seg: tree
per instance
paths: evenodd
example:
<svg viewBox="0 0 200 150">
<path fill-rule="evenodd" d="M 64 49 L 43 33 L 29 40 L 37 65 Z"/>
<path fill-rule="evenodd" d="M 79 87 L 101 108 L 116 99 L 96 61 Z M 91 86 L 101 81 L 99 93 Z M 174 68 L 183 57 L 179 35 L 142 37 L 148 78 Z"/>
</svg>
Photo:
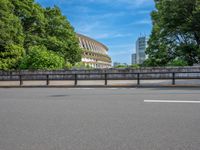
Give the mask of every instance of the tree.
<svg viewBox="0 0 200 150">
<path fill-rule="evenodd" d="M 176 59 L 175 59 L 167 64 L 167 66 L 187 66 L 188 65 L 187 62 L 182 59 L 178 58 Z"/>
<path fill-rule="evenodd" d="M 18 63 L 22 58 L 24 54 L 23 44 L 24 42 L 24 36 L 23 31 L 19 18 L 16 16 L 15 16 L 13 11 L 14 7 L 10 1 L 8 0 L 1 0 L 0 3 L 0 69 L 3 70 L 15 69 L 16 68 Z"/>
<path fill-rule="evenodd" d="M 120 69 L 124 68 L 128 68 L 128 65 L 125 65 L 121 64 L 114 67 L 115 68 L 122 68 Z"/>
<path fill-rule="evenodd" d="M 30 55 L 29 49 L 30 51 L 35 46 L 39 49 L 45 50 L 39 46 L 43 45 L 51 55 L 54 50 L 56 57 L 58 54 L 60 58 L 65 59 L 66 64 L 70 63 L 73 65 L 77 62 L 81 62 L 81 56 L 82 52 L 79 47 L 79 43 L 73 28 L 65 16 L 63 16 L 59 8 L 55 6 L 54 8 L 43 8 L 33 0 L 1 0 L 0 3 L 0 65 L 0 69 L 8 70 L 11 69 L 17 69 L 19 63 L 24 55 Z M 25 60 L 28 56 L 24 58 Z"/>
<path fill-rule="evenodd" d="M 69 63 L 74 64 L 77 62 L 81 61 L 81 55 L 82 53 L 80 48 L 79 47 L 79 43 L 73 28 L 65 16 L 63 16 L 59 8 L 55 6 L 52 8 L 43 8 L 38 4 L 33 1 L 35 0 L 11 0 L 13 3 L 15 7 L 14 11 L 15 13 L 21 20 L 26 37 L 24 46 L 27 51 L 29 46 L 39 45 L 43 45 L 49 50 L 54 51 L 61 56 L 65 58 L 66 63 L 71 62 Z"/>
<path fill-rule="evenodd" d="M 35 69 L 46 70 L 50 70 L 63 69 L 64 67 L 64 58 L 61 57 L 54 52 L 52 51 L 48 51 L 45 46 L 31 46 L 33 47 L 29 47 L 28 53 L 21 63 L 20 66 L 21 69 Z"/>
<path fill-rule="evenodd" d="M 178 58 L 182 59 L 187 62 L 188 65 L 192 65 L 200 62 L 200 55 L 198 50 L 200 46 L 200 0 L 155 0 L 156 10 L 152 12 L 153 29 L 148 43 L 149 45 L 146 52 L 149 58 L 145 63 L 151 66 L 165 66 L 170 62 Z"/>
<path fill-rule="evenodd" d="M 129 66 L 129 68 L 134 69 L 139 69 L 140 67 L 140 65 L 138 64 L 133 64 Z"/>
<path fill-rule="evenodd" d="M 14 7 L 14 14 L 20 18 L 23 29 L 25 36 L 25 38 L 24 47 L 27 51 L 29 46 L 40 45 L 42 45 L 44 40 L 46 36 L 45 37 L 46 30 L 45 32 L 46 19 L 44 15 L 44 9 L 38 4 L 33 1 L 35 0 L 9 0 L 13 3 Z"/>
<path fill-rule="evenodd" d="M 79 43 L 75 32 L 74 31 L 74 30 L 68 21 L 65 16 L 63 16 L 59 8 L 55 6 L 54 8 L 46 8 L 45 11 L 45 16 L 47 20 L 46 29 L 46 37 L 47 37 L 44 44 L 47 48 L 47 49 L 55 51 L 55 52 L 64 57 L 66 62 L 69 62 L 74 65 L 76 62 L 80 62 L 81 60 L 81 56 L 82 52 L 79 46 Z"/>
</svg>

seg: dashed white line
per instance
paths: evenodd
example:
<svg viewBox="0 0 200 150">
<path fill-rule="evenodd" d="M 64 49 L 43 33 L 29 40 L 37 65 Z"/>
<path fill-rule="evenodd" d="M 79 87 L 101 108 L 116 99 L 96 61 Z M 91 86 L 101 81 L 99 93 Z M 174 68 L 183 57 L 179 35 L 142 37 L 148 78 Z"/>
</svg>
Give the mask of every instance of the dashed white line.
<svg viewBox="0 0 200 150">
<path fill-rule="evenodd" d="M 176 100 L 144 100 L 145 103 L 196 103 L 200 104 L 200 101 L 190 101 Z"/>
</svg>

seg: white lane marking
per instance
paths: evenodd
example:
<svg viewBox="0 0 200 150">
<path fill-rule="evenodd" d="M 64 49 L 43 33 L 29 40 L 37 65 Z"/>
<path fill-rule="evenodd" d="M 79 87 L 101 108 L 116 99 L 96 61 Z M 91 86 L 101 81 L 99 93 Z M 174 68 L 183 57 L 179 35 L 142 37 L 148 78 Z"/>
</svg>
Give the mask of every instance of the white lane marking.
<svg viewBox="0 0 200 150">
<path fill-rule="evenodd" d="M 200 105 L 200 101 L 190 101 L 176 100 L 144 100 L 145 103 L 199 103 Z"/>
<path fill-rule="evenodd" d="M 83 90 L 86 89 L 87 90 L 96 89 L 94 90 L 102 89 L 111 90 L 124 89 L 132 89 L 130 90 L 135 89 L 137 88 L 106 88 L 102 87 L 98 88 L 84 88 L 86 87 L 81 88 L 75 87 L 77 88 L 68 88 L 68 89 L 81 90 L 79 89 Z"/>
</svg>

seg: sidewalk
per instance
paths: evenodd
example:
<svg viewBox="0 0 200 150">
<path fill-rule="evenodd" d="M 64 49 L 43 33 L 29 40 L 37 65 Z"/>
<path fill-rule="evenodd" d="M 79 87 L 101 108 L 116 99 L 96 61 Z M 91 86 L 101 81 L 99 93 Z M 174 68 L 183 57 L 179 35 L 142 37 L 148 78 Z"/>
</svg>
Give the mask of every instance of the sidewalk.
<svg viewBox="0 0 200 150">
<path fill-rule="evenodd" d="M 45 80 L 41 80 L 39 81 L 23 81 L 23 85 L 21 86 L 19 81 L 0 81 L 0 87 L 74 87 L 74 81 L 58 80 L 60 81 L 51 81 L 49 82 L 49 86 L 46 85 L 46 81 Z M 109 80 L 107 84 L 107 86 L 103 85 L 105 84 L 105 81 L 101 80 L 86 80 L 88 81 L 79 80 L 76 87 L 135 87 L 138 86 L 136 80 Z M 147 87 L 152 86 L 154 87 L 159 86 L 157 87 L 168 86 L 172 87 L 175 86 L 187 87 L 189 86 L 196 87 L 200 86 L 200 80 L 176 80 L 176 85 L 172 85 L 172 81 L 170 80 L 141 80 L 140 83 L 140 87 Z"/>
</svg>

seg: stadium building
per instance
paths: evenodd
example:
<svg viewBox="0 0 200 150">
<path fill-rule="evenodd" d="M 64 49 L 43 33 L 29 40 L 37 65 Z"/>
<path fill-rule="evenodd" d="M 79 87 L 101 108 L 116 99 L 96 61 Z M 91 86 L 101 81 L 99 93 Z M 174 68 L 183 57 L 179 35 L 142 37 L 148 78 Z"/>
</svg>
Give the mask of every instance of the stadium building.
<svg viewBox="0 0 200 150">
<path fill-rule="evenodd" d="M 82 58 L 82 62 L 86 65 L 87 65 L 93 68 L 111 68 L 111 63 L 112 63 L 111 59 L 108 55 L 108 48 L 106 46 L 99 42 L 95 40 L 84 35 L 78 34 L 77 34 L 79 41 L 80 46 L 83 50 Z"/>
</svg>

